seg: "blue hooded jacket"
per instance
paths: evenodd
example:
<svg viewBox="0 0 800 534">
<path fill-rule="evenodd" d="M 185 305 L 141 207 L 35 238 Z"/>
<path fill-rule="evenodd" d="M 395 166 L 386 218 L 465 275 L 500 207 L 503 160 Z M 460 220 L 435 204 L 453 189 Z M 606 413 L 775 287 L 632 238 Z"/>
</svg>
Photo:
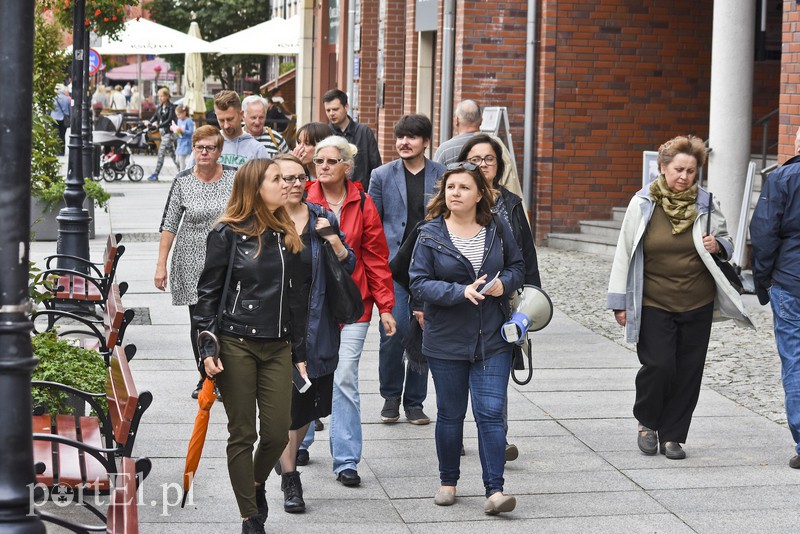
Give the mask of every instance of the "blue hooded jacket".
<svg viewBox="0 0 800 534">
<path fill-rule="evenodd" d="M 347 259 L 341 264 L 350 275 L 354 271 L 356 262 L 355 253 L 345 241 L 345 236 L 340 230 L 335 215 L 317 204 L 307 203 L 311 233 L 312 280 L 309 294 L 307 327 L 305 337 L 308 377 L 315 378 L 333 373 L 337 367 L 340 341 L 340 327 L 328 311 L 328 301 L 326 291 L 326 279 L 322 245 L 324 239 L 313 230 L 319 217 L 326 217 L 338 234 L 348 253 Z"/>
<path fill-rule="evenodd" d="M 476 277 L 472 265 L 451 242 L 444 219 L 440 216 L 422 226 L 413 254 L 409 271 L 411 292 L 414 300 L 424 304 L 424 323 L 422 351 L 425 357 L 458 360 L 471 360 L 490 357 L 503 352 L 511 353 L 512 346 L 501 338 L 500 328 L 510 315 L 509 296 L 523 284 L 525 264 L 510 228 L 501 217 L 495 216 L 486 228 L 484 256 L 477 278 L 485 274 L 488 282 L 498 273 L 504 288 L 504 297 L 487 297 L 476 305 L 464 297 L 465 287 L 475 281 Z M 498 221 L 503 227 L 498 231 Z"/>
</svg>

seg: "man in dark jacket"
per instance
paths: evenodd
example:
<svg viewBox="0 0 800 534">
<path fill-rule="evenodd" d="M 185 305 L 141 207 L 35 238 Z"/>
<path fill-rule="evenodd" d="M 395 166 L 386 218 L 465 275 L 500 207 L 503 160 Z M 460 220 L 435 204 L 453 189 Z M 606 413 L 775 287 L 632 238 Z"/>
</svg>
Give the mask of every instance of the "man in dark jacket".
<svg viewBox="0 0 800 534">
<path fill-rule="evenodd" d="M 371 176 L 369 194 L 378 209 L 389 249 L 389 259 L 393 259 L 402 244 L 425 217 L 427 203 L 433 195 L 435 187 L 445 170 L 443 166 L 424 157 L 432 136 L 432 124 L 425 115 L 413 114 L 402 116 L 395 126 L 396 148 L 400 159 L 388 163 L 374 170 Z M 382 327 L 379 357 L 379 374 L 380 392 L 385 401 L 381 414 L 381 420 L 386 423 L 396 422 L 400 417 L 399 408 L 402 401 L 406 417 L 411 424 L 426 425 L 431 421 L 423 411 L 423 403 L 427 395 L 428 374 L 427 370 L 421 373 L 405 367 L 403 362 L 404 340 L 408 332 L 412 318 L 409 308 L 409 295 L 401 285 L 394 282 L 395 306 L 392 311 L 397 323 L 397 333 L 388 337 Z"/>
<path fill-rule="evenodd" d="M 756 292 L 762 305 L 770 302 L 772 307 L 776 342 L 782 366 L 782 380 L 785 392 L 785 403 L 789 427 L 794 440 L 796 453 L 789 461 L 790 468 L 800 469 L 800 156 L 795 156 L 770 175 L 764 184 L 750 226 L 750 232 L 753 251 L 753 272 Z"/>
<path fill-rule="evenodd" d="M 355 159 L 355 164 L 352 179 L 361 182 L 365 191 L 369 190 L 369 183 L 371 172 L 376 168 L 383 165 L 375 136 L 368 126 L 354 122 L 348 114 L 348 99 L 346 93 L 338 89 L 331 89 L 323 97 L 324 106 L 331 130 L 336 135 L 344 137 L 358 149 Z"/>
</svg>

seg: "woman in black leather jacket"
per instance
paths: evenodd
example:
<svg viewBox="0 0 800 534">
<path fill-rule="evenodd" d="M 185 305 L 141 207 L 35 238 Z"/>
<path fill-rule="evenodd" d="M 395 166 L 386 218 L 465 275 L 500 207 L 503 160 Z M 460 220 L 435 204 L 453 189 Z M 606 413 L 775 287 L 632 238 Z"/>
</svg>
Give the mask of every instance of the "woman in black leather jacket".
<svg viewBox="0 0 800 534">
<path fill-rule="evenodd" d="M 195 318 L 200 330 L 218 331 L 220 343 L 220 361 L 207 358 L 203 361 L 206 374 L 215 379 L 225 401 L 229 432 L 227 455 L 229 475 L 243 522 L 242 532 L 262 533 L 268 511 L 264 483 L 272 466 L 277 462 L 287 442 L 291 416 L 292 359 L 302 375 L 306 375 L 301 329 L 291 327 L 293 321 L 290 301 L 297 297 L 290 281 L 302 247 L 302 242 L 284 206 L 288 197 L 289 184 L 283 180 L 279 166 L 269 159 L 250 160 L 237 170 L 230 200 L 223 215 L 208 237 L 205 267 L 198 283 L 198 301 L 195 307 Z M 217 316 L 232 250 L 233 259 L 229 285 L 221 316 Z M 258 436 L 261 440 L 253 457 L 253 446 Z"/>
</svg>

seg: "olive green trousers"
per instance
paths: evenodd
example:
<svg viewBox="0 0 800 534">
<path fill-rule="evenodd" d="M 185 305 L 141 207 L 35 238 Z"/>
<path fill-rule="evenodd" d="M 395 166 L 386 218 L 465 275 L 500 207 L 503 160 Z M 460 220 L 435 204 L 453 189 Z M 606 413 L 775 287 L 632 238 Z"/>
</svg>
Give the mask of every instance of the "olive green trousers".
<svg viewBox="0 0 800 534">
<path fill-rule="evenodd" d="M 278 460 L 288 441 L 288 432 L 291 421 L 291 401 L 292 375 L 291 344 L 287 341 L 264 341 L 221 335 L 220 340 L 220 359 L 224 368 L 216 380 L 228 418 L 227 460 L 229 476 L 242 518 L 248 518 L 257 515 L 254 482 L 263 483 Z M 253 450 L 257 437 L 260 441 L 254 455 Z M 256 415 L 258 411 L 258 432 L 256 426 Z"/>
</svg>

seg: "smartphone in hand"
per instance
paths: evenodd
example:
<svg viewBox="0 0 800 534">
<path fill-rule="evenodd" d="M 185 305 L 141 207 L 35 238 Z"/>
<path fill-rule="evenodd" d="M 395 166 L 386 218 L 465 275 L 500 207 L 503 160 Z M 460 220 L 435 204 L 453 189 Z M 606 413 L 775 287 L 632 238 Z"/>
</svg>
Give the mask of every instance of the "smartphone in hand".
<svg viewBox="0 0 800 534">
<path fill-rule="evenodd" d="M 310 381 L 307 376 L 302 376 L 296 365 L 293 365 L 293 376 L 292 380 L 299 393 L 305 393 L 312 385 Z"/>
<path fill-rule="evenodd" d="M 484 284 L 484 285 L 479 292 L 482 296 L 483 295 L 488 291 L 489 291 L 494 284 L 498 280 L 500 272 L 498 271 L 494 278 L 493 278 Z"/>
</svg>

